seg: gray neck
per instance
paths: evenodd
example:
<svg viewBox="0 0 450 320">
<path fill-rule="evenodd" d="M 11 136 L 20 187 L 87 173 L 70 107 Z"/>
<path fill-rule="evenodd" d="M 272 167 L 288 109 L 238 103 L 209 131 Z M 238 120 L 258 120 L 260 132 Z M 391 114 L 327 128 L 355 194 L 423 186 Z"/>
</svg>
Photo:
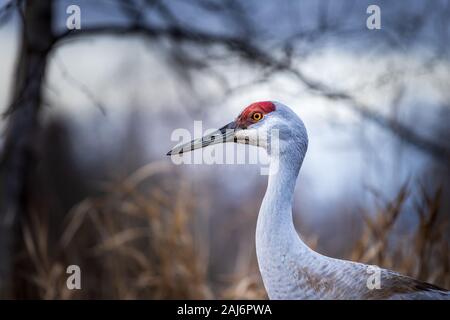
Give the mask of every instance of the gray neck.
<svg viewBox="0 0 450 320">
<path fill-rule="evenodd" d="M 283 230 L 295 232 L 292 217 L 292 205 L 295 187 L 302 160 L 302 156 L 288 150 L 276 156 L 271 156 L 270 172 L 268 182 L 268 186 L 259 212 L 257 230 L 257 234 L 263 231 L 265 236 L 269 238 L 279 235 L 277 231 Z M 264 231 L 270 231 L 272 232 L 266 234 Z"/>
<path fill-rule="evenodd" d="M 259 266 L 265 287 L 271 299 L 284 298 L 295 298 L 288 293 L 294 291 L 296 285 L 298 290 L 297 274 L 299 269 L 307 270 L 316 258 L 322 257 L 310 249 L 299 237 L 294 227 L 292 213 L 292 202 L 297 178 L 303 159 L 306 150 L 300 150 L 296 148 L 286 148 L 277 155 L 271 155 L 270 173 L 267 190 L 259 212 L 256 231 L 256 248 Z"/>
<path fill-rule="evenodd" d="M 258 262 L 265 288 L 270 299 L 352 299 L 381 298 L 385 294 L 393 299 L 414 299 L 437 298 L 437 293 L 423 291 L 415 296 L 407 291 L 403 294 L 395 288 L 393 283 L 398 278 L 395 286 L 401 286 L 401 290 L 405 290 L 405 280 L 416 287 L 417 283 L 395 273 L 382 269 L 383 275 L 382 286 L 392 285 L 392 289 L 385 287 L 378 293 L 369 289 L 367 283 L 371 273 L 366 265 L 349 261 L 330 258 L 319 254 L 310 249 L 299 237 L 293 225 L 292 212 L 292 203 L 296 181 L 305 152 L 298 148 L 287 148 L 277 156 L 272 156 L 271 172 L 266 193 L 258 217 L 256 233 L 256 247 Z M 438 294 L 441 298 L 443 293 Z"/>
</svg>

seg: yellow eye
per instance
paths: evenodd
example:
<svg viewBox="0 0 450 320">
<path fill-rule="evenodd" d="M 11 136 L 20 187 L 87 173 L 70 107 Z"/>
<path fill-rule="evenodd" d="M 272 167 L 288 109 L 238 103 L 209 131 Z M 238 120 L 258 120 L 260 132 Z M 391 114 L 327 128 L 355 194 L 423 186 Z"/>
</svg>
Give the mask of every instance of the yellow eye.
<svg viewBox="0 0 450 320">
<path fill-rule="evenodd" d="M 258 112 L 256 112 L 252 114 L 251 118 L 255 121 L 260 121 L 263 117 L 262 113 Z"/>
</svg>

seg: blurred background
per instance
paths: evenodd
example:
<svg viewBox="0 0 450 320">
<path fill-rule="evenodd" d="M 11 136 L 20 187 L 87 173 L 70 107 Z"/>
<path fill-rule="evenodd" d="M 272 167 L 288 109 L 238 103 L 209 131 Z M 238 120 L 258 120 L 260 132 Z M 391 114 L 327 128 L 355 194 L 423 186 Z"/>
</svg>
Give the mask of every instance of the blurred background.
<svg viewBox="0 0 450 320">
<path fill-rule="evenodd" d="M 194 120 L 202 120 L 204 129 L 217 128 L 233 120 L 245 106 L 255 101 L 277 100 L 291 107 L 303 120 L 309 132 L 309 149 L 298 180 L 294 208 L 294 221 L 301 236 L 315 251 L 335 257 L 380 265 L 450 289 L 450 275 L 450 0 L 425 1 L 287 0 L 280 1 L 196 0 L 89 0 L 0 0 L 0 88 L 1 128 L 0 297 L 16 299 L 136 299 L 217 299 L 267 299 L 257 267 L 254 239 L 257 215 L 268 177 L 260 175 L 259 165 L 174 165 L 165 154 L 175 143 L 170 136 L 177 127 L 193 132 Z M 81 267 L 81 290 L 66 289 L 67 267 L 74 264 Z M 366 9 L 373 3 L 381 9 L 381 29 L 368 30 Z M 81 30 L 69 30 L 66 25 L 69 5 L 80 6 Z M 248 146 L 235 146 L 237 152 L 250 154 L 258 151 Z"/>
</svg>

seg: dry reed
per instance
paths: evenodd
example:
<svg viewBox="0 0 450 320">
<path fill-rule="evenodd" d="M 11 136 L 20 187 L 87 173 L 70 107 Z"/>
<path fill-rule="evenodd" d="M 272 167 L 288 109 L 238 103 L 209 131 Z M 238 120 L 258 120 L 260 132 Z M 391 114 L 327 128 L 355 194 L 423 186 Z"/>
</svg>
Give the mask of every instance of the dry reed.
<svg viewBox="0 0 450 320">
<path fill-rule="evenodd" d="M 211 282 L 208 268 L 209 262 L 205 247 L 197 241 L 196 232 L 201 232 L 191 222 L 196 212 L 195 196 L 184 178 L 170 171 L 170 166 L 157 162 L 143 167 L 122 181 L 108 184 L 103 194 L 83 200 L 69 212 L 64 230 L 59 234 L 59 241 L 49 242 L 48 220 L 34 218 L 24 230 L 24 241 L 28 256 L 33 265 L 33 273 L 26 275 L 30 285 L 37 288 L 39 298 L 48 299 L 93 298 L 138 299 L 197 299 L 214 298 L 237 299 L 267 299 L 257 267 L 255 256 L 245 255 L 247 260 L 225 280 L 225 288 L 217 289 Z M 448 217 L 440 212 L 442 188 L 431 194 L 422 187 L 414 207 L 418 221 L 413 233 L 396 234 L 395 227 L 404 212 L 405 203 L 410 195 L 405 185 L 393 200 L 386 203 L 374 213 L 365 215 L 365 226 L 358 241 L 354 245 L 348 258 L 353 260 L 383 266 L 446 287 L 450 287 L 450 259 L 448 249 Z M 82 271 L 82 290 L 76 291 L 67 290 L 65 283 L 66 276 L 65 269 L 68 264 L 79 264 Z M 315 238 L 311 242 L 315 247 L 320 239 Z"/>
</svg>

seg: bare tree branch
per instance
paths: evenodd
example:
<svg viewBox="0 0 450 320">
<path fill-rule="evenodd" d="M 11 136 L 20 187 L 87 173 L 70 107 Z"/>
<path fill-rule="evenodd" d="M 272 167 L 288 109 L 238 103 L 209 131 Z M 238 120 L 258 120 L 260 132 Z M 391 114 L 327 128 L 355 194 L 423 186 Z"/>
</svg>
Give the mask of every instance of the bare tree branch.
<svg viewBox="0 0 450 320">
<path fill-rule="evenodd" d="M 55 57 L 57 62 L 58 67 L 64 79 L 65 79 L 79 89 L 100 111 L 103 115 L 106 115 L 106 109 L 103 105 L 87 85 L 81 82 L 77 79 L 72 76 L 65 65 L 64 64 L 58 57 Z"/>
<path fill-rule="evenodd" d="M 334 90 L 322 83 L 308 77 L 300 70 L 292 66 L 289 59 L 277 58 L 254 45 L 247 39 L 207 33 L 200 31 L 187 30 L 179 27 L 162 28 L 158 27 L 138 25 L 130 26 L 102 26 L 85 29 L 81 31 L 68 31 L 55 37 L 55 45 L 60 45 L 66 41 L 82 36 L 95 35 L 108 35 L 119 36 L 136 34 L 153 39 L 167 38 L 173 41 L 182 42 L 191 42 L 200 45 L 220 45 L 238 54 L 250 63 L 266 68 L 270 68 L 275 72 L 286 72 L 294 76 L 313 93 L 333 101 L 344 101 L 346 106 L 363 118 L 392 133 L 402 140 L 437 159 L 446 166 L 450 166 L 450 150 L 445 146 L 439 144 L 420 135 L 414 130 L 394 119 L 390 119 L 375 111 L 369 106 L 361 102 L 345 91 Z"/>
</svg>

